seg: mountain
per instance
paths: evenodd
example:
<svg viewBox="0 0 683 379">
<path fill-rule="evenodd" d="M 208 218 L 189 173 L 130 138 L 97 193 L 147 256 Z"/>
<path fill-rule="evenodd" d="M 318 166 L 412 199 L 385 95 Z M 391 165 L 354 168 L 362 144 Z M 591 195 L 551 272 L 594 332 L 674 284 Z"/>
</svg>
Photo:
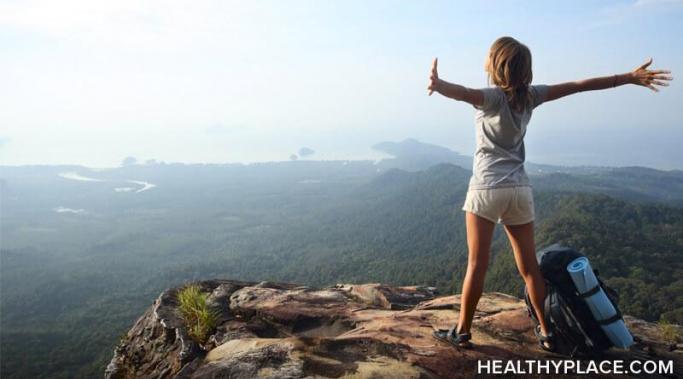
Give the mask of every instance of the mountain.
<svg viewBox="0 0 683 379">
<path fill-rule="evenodd" d="M 533 176 L 533 183 L 536 188 L 543 191 L 560 191 L 578 193 L 599 193 L 626 200 L 642 203 L 660 203 L 679 207 L 683 206 L 683 172 L 678 170 L 664 171 L 643 167 L 619 167 L 617 168 L 606 168 L 599 171 L 592 171 L 576 172 L 572 174 L 558 172 Z"/>
<path fill-rule="evenodd" d="M 435 164 L 423 170 L 380 169 L 371 161 L 301 161 L 242 165 L 194 165 L 172 164 L 136 165 L 103 170 L 74 166 L 1 167 L 0 189 L 2 245 L 0 249 L 0 368 L 3 378 L 48 377 L 88 378 L 100 375 L 111 358 L 111 347 L 160 292 L 185 282 L 211 278 L 230 278 L 247 281 L 279 281 L 321 287 L 342 283 L 382 282 L 392 286 L 421 285 L 437 287 L 443 294 L 458 293 L 466 263 L 467 249 L 462 205 L 471 171 L 452 164 Z M 608 283 L 621 292 L 624 312 L 650 322 L 683 323 L 680 255 L 682 238 L 679 172 L 626 167 L 598 172 L 532 175 L 537 211 L 537 246 L 561 240 L 585 252 Z M 522 282 L 515 270 L 503 231 L 497 228 L 486 291 L 503 291 L 518 297 Z"/>
<path fill-rule="evenodd" d="M 526 162 L 525 167 L 535 187 L 544 191 L 556 191 L 601 193 L 638 202 L 661 202 L 677 206 L 683 206 L 683 171 L 679 170 L 664 171 L 640 166 L 622 167 L 594 166 L 563 166 Z M 421 142 L 415 139 L 406 139 L 400 142 L 385 141 L 372 146 L 374 149 L 393 156 L 393 158 L 384 158 L 376 164 L 382 170 L 396 168 L 408 171 L 425 170 L 432 166 L 444 163 L 450 163 L 469 170 L 472 166 L 472 157 L 460 154 L 445 147 Z"/>
<path fill-rule="evenodd" d="M 473 165 L 473 157 L 461 154 L 446 147 L 419 141 L 413 138 L 407 138 L 400 142 L 388 141 L 380 142 L 372 146 L 372 149 L 388 154 L 393 157 L 381 159 L 377 164 L 381 169 L 397 168 L 409 171 L 423 170 L 434 165 L 444 163 L 450 163 L 469 170 Z M 530 175 L 540 175 L 554 173 L 583 174 L 597 174 L 613 169 L 609 167 L 589 166 L 563 166 L 525 162 L 525 168 Z"/>
<path fill-rule="evenodd" d="M 441 163 L 451 163 L 462 167 L 468 169 L 472 167 L 472 157 L 463 155 L 456 152 L 445 147 L 421 142 L 413 138 L 409 138 L 399 142 L 386 141 L 378 143 L 372 146 L 372 149 L 391 155 L 394 158 L 386 158 L 381 160 L 378 165 L 382 168 L 399 168 L 412 171 L 425 169 L 433 165 Z"/>
<path fill-rule="evenodd" d="M 105 373 L 105 379 L 146 378 L 289 378 L 462 378 L 477 377 L 477 368 L 480 360 L 555 360 L 559 359 L 539 348 L 532 329 L 533 325 L 522 300 L 502 293 L 484 293 L 472 327 L 474 349 L 458 349 L 432 338 L 433 328 L 448 328 L 456 322 L 460 303 L 460 296 L 438 296 L 432 287 L 414 286 L 394 287 L 378 284 L 343 284 L 322 288 L 314 288 L 292 284 L 267 282 L 256 283 L 225 280 L 209 280 L 193 283 L 206 298 L 206 307 L 216 310 L 217 316 L 210 329 L 200 338 L 194 335 L 183 310 L 183 295 L 188 287 L 171 288 L 163 292 L 120 340 Z M 627 316 L 624 320 L 637 341 L 629 350 L 610 349 L 600 359 L 630 362 L 658 359 L 673 362 L 673 373 L 681 372 L 683 365 L 681 345 L 662 336 L 657 325 Z M 608 375 L 593 375 L 593 379 L 613 377 Z M 638 378 L 638 375 L 621 375 L 622 378 Z M 554 375 L 534 375 L 538 378 L 550 378 Z M 674 327 L 680 335 L 683 327 Z M 566 377 L 582 377 L 577 373 Z"/>
</svg>

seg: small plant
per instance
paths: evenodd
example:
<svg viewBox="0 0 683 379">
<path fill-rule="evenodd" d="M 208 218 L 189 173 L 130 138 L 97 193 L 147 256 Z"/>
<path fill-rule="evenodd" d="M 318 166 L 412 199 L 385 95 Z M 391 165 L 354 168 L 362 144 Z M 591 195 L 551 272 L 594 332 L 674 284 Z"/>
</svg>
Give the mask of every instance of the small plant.
<svg viewBox="0 0 683 379">
<path fill-rule="evenodd" d="M 179 303 L 178 307 L 185 321 L 188 330 L 188 334 L 196 341 L 201 344 L 205 343 L 213 330 L 216 328 L 220 313 L 211 309 L 207 304 L 207 298 L 208 294 L 202 293 L 199 286 L 195 284 L 189 284 L 179 291 L 177 298 Z"/>
<path fill-rule="evenodd" d="M 670 323 L 666 320 L 660 320 L 658 323 L 659 332 L 662 339 L 669 343 L 676 343 L 679 337 L 680 337 L 679 332 L 676 325 Z"/>
</svg>

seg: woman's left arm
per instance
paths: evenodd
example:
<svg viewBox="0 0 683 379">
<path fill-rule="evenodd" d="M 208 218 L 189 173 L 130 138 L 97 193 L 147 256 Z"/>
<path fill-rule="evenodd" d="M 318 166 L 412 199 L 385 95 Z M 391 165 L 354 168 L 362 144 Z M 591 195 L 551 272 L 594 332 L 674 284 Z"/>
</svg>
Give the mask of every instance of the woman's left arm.
<svg viewBox="0 0 683 379">
<path fill-rule="evenodd" d="M 646 62 L 630 72 L 609 76 L 592 78 L 583 80 L 569 82 L 548 86 L 548 93 L 545 101 L 547 102 L 580 92 L 608 89 L 628 84 L 632 84 L 644 86 L 658 93 L 658 89 L 654 86 L 668 86 L 667 82 L 673 79 L 669 70 L 648 70 L 647 68 L 652 62 L 652 57 Z"/>
<path fill-rule="evenodd" d="M 432 65 L 430 78 L 430 82 L 427 88 L 430 96 L 435 91 L 447 97 L 460 101 L 464 101 L 475 106 L 482 106 L 484 99 L 484 95 L 480 90 L 468 88 L 458 84 L 446 82 L 438 77 L 437 65 L 438 63 L 438 58 L 435 58 Z"/>
</svg>

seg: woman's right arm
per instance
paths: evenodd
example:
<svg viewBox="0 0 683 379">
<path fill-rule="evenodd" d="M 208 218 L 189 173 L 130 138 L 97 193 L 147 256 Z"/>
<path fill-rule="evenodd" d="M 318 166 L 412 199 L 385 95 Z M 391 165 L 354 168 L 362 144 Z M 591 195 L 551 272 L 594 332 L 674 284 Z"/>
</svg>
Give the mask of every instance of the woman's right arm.
<svg viewBox="0 0 683 379">
<path fill-rule="evenodd" d="M 429 86 L 427 87 L 429 96 L 435 91 L 443 95 L 452 99 L 469 103 L 475 106 L 482 106 L 484 102 L 484 95 L 480 90 L 468 88 L 458 84 L 448 82 L 439 78 L 437 68 L 438 59 L 434 58 L 431 70 Z"/>
<path fill-rule="evenodd" d="M 634 84 L 644 86 L 658 93 L 658 89 L 654 86 L 669 86 L 666 82 L 672 80 L 669 70 L 648 70 L 647 68 L 652 62 L 652 57 L 651 59 L 632 71 L 627 73 L 609 76 L 592 78 L 584 80 L 569 82 L 548 86 L 548 92 L 545 101 L 550 101 L 579 92 L 606 89 L 628 84 Z"/>
</svg>

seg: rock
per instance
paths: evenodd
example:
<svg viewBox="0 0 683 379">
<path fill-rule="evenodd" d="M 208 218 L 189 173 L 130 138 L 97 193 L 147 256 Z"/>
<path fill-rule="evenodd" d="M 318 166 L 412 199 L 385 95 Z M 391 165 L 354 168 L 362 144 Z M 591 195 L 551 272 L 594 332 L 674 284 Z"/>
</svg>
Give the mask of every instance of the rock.
<svg viewBox="0 0 683 379">
<path fill-rule="evenodd" d="M 386 309 L 407 309 L 412 307 L 423 301 L 431 299 L 435 297 L 436 291 L 435 287 L 414 286 L 402 287 L 392 287 L 380 284 L 361 284 L 355 285 L 343 284 L 339 284 L 334 288 L 347 292 L 347 296 L 351 296 L 355 297 L 362 302 L 369 305 L 379 307 Z"/>
<path fill-rule="evenodd" d="M 197 283 L 208 295 L 208 303 L 220 313 L 219 324 L 207 343 L 201 346 L 188 337 L 175 298 L 179 289 L 166 290 L 136 322 L 116 350 L 105 374 L 105 378 L 215 378 L 219 377 L 242 378 L 451 378 L 475 377 L 478 360 L 545 359 L 564 359 L 539 349 L 523 300 L 500 293 L 483 294 L 476 313 L 472 331 L 474 349 L 458 349 L 431 338 L 433 328 L 447 328 L 457 320 L 460 296 L 438 296 L 432 287 L 395 287 L 379 284 L 344 284 L 318 289 L 284 283 L 213 280 Z M 612 349 L 605 353 L 606 359 L 661 359 L 675 361 L 676 373 L 681 372 L 683 357 L 679 342 L 664 341 L 656 324 L 626 316 L 625 321 L 638 341 L 630 351 Z"/>
</svg>

